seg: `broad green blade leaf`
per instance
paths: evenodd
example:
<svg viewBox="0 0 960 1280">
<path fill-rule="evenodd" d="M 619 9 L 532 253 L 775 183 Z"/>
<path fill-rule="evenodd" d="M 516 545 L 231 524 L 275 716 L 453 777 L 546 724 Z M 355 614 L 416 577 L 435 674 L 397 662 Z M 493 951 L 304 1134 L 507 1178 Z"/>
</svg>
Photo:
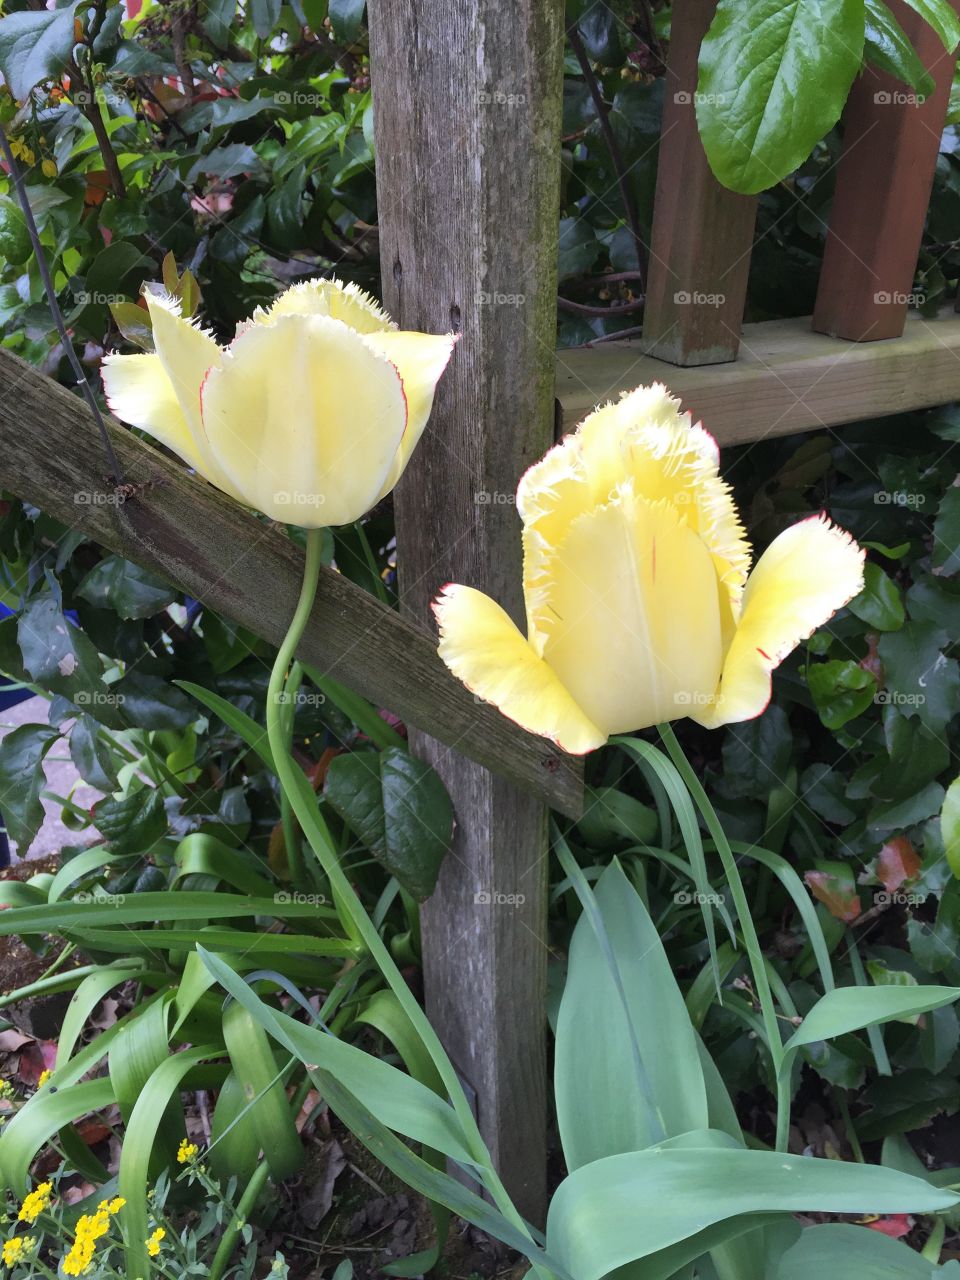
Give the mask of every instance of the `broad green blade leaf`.
<svg viewBox="0 0 960 1280">
<path fill-rule="evenodd" d="M 88 1114 L 102 1109 L 114 1102 L 114 1091 L 109 1079 L 97 1079 L 77 1084 L 70 1088 L 35 1095 L 40 1105 L 26 1105 L 0 1131 L 0 1178 L 5 1186 L 20 1196 L 27 1185 L 29 1167 L 37 1152 L 63 1127 Z"/>
<path fill-rule="evenodd" d="M 864 3 L 858 0 L 719 0 L 713 22 L 702 44 L 696 109 L 701 138 L 713 172 L 723 184 L 740 193 L 756 193 L 775 185 L 806 161 L 816 143 L 836 124 L 861 63 L 864 44 Z"/>
<path fill-rule="evenodd" d="M 804 1228 L 798 1242 L 785 1253 L 770 1280 L 809 1280 L 813 1277 L 821 1277 L 825 1280 L 845 1276 L 861 1280 L 960 1280 L 960 1262 L 953 1261 L 942 1267 L 934 1265 L 904 1243 L 863 1227 L 845 1224 L 825 1224 Z"/>
<path fill-rule="evenodd" d="M 103 845 L 97 845 L 71 858 L 58 869 L 49 887 L 47 899 L 51 904 L 60 900 L 72 884 L 87 878 L 93 872 L 101 868 L 124 862 L 129 855 L 116 854 Z"/>
<path fill-rule="evenodd" d="M 143 965 L 136 960 L 127 959 L 98 968 L 81 982 L 71 999 L 64 1016 L 58 1041 L 56 1061 L 58 1068 L 63 1066 L 69 1059 L 80 1035 L 91 1013 L 109 991 L 142 973 Z"/>
<path fill-rule="evenodd" d="M 442 1205 L 544 1268 L 558 1280 L 574 1280 L 565 1268 L 536 1245 L 531 1236 L 526 1236 L 484 1200 L 445 1173 L 439 1171 L 415 1154 L 357 1100 L 340 1079 L 327 1071 L 319 1070 L 310 1073 L 320 1091 L 339 1118 L 372 1153 L 403 1182 L 429 1199 Z"/>
<path fill-rule="evenodd" d="M 688 790 L 674 763 L 661 751 L 650 743 L 638 738 L 623 737 L 612 740 L 638 762 L 640 766 L 652 772 L 662 787 L 676 815 L 686 852 L 693 870 L 712 963 L 716 974 L 716 953 L 715 924 L 711 904 L 719 900 L 708 879 L 702 838 L 696 812 Z M 720 978 L 717 973 L 716 986 L 719 993 Z"/>
<path fill-rule="evenodd" d="M 887 5 L 881 0 L 866 0 L 865 57 L 870 64 L 890 74 L 915 90 L 922 99 L 934 91 L 934 80 L 924 66 L 915 49 Z M 877 584 L 886 584 L 885 590 L 899 604 L 899 623 L 904 621 L 903 607 L 896 588 L 877 566 L 867 566 L 872 573 L 872 582 L 868 579 L 864 593 Z M 875 589 L 867 598 L 871 608 L 879 598 Z M 855 602 L 851 602 L 851 611 L 860 617 L 861 613 Z M 880 627 L 884 630 L 895 628 Z"/>
<path fill-rule="evenodd" d="M 109 1074 L 123 1119 L 128 1126 L 135 1107 L 147 1083 L 157 1068 L 170 1057 L 169 1030 L 169 1014 L 175 995 L 174 990 L 168 990 L 125 1029 L 124 1033 L 115 1040 L 109 1053 Z M 184 1118 L 178 1097 L 172 1099 L 158 1120 L 150 1163 L 152 1176 L 157 1176 L 163 1166 L 172 1161 L 180 1141 L 186 1134 Z"/>
<path fill-rule="evenodd" d="M 291 898 L 289 894 L 276 894 L 272 882 L 258 871 L 264 864 L 244 850 L 232 849 L 215 838 L 200 832 L 194 832 L 181 841 L 176 850 L 175 857 L 178 869 L 173 885 L 189 874 L 212 875 L 222 882 L 251 896 L 265 899 L 274 896 L 274 901 Z"/>
<path fill-rule="evenodd" d="M 208 1152 L 214 1173 L 225 1185 L 231 1177 L 237 1177 L 242 1186 L 255 1171 L 261 1148 L 248 1109 L 249 1104 L 243 1086 L 235 1073 L 231 1071 L 220 1090 L 211 1121 L 211 1140 Z"/>
<path fill-rule="evenodd" d="M 602 874 L 594 893 L 607 943 L 605 948 L 586 912 L 577 924 L 571 944 L 568 973 L 557 1019 L 555 1085 L 558 1122 L 567 1168 L 572 1171 L 602 1157 L 645 1148 L 667 1136 L 708 1127 L 707 1098 L 695 1035 L 688 1013 L 655 928 L 639 896 L 616 861 Z M 611 958 L 620 980 L 611 970 Z"/>
<path fill-rule="evenodd" d="M 215 1046 L 202 1046 L 182 1051 L 168 1058 L 155 1069 L 142 1090 L 128 1122 L 121 1151 L 118 1184 L 119 1193 L 127 1202 L 120 1217 L 124 1238 L 127 1276 L 149 1280 L 155 1270 L 145 1248 L 148 1235 L 148 1203 L 147 1192 L 150 1179 L 150 1160 L 159 1127 L 169 1104 L 181 1087 L 187 1074 L 202 1061 L 223 1053 Z"/>
<path fill-rule="evenodd" d="M 730 845 L 735 853 L 751 857 L 770 869 L 777 877 L 792 900 L 804 924 L 819 969 L 824 990 L 829 992 L 835 986 L 829 949 L 816 910 L 802 881 L 797 873 L 785 858 L 767 849 L 738 841 L 731 841 Z"/>
<path fill-rule="evenodd" d="M 845 987 L 829 992 L 816 1003 L 784 1046 L 786 1054 L 804 1045 L 826 1040 L 882 1022 L 917 1015 L 953 1002 L 960 998 L 960 988 L 926 985 L 906 987 Z"/>
<path fill-rule="evenodd" d="M 249 986 L 220 958 L 198 946 L 201 957 L 220 983 L 251 1015 L 264 1030 L 305 1064 L 335 1073 L 338 1079 L 349 1080 L 352 1093 L 388 1127 L 440 1151 L 469 1168 L 473 1165 L 467 1143 L 453 1109 L 433 1091 L 399 1070 L 318 1028 L 304 1026 L 287 1015 L 280 1014 L 261 1001 Z"/>
<path fill-rule="evenodd" d="M 303 1165 L 304 1154 L 284 1088 L 285 1073 L 279 1071 L 264 1030 L 241 1005 L 232 1002 L 223 1012 L 223 1035 L 235 1075 L 251 1108 L 245 1119 L 249 1121 L 274 1178 L 281 1181 Z"/>
<path fill-rule="evenodd" d="M 708 1107 L 708 1123 L 710 1129 L 726 1133 L 739 1145 L 743 1146 L 743 1135 L 733 1103 L 724 1081 L 710 1054 L 698 1033 L 696 1038 L 700 1064 L 703 1075 Z"/>
<path fill-rule="evenodd" d="M 285 902 L 272 898 L 251 898 L 223 893 L 191 891 L 182 893 L 146 892 L 129 895 L 107 895 L 102 898 L 88 894 L 71 902 L 16 908 L 0 913 L 0 935 L 46 931 L 63 934 L 73 929 L 89 929 L 107 925 L 117 926 L 175 920 L 181 921 L 263 916 L 272 918 L 337 919 L 336 910 L 308 902 Z M 278 934 L 271 941 L 276 942 L 283 936 Z"/>
<path fill-rule="evenodd" d="M 190 948 L 200 936 L 212 947 L 240 952 L 246 957 L 256 957 L 260 966 L 267 966 L 267 958 L 283 957 L 289 954 L 300 955 L 351 957 L 358 953 L 355 944 L 339 939 L 328 939 L 305 935 L 278 934 L 267 931 L 249 932 L 209 927 L 198 932 L 194 929 L 135 930 L 130 928 L 119 930 L 74 928 L 71 935 L 80 943 L 95 950 L 121 954 L 138 950 L 146 956 L 155 956 L 158 951 L 175 951 Z"/>
<path fill-rule="evenodd" d="M 607 1157 L 578 1169 L 559 1185 L 548 1214 L 547 1250 L 580 1280 L 599 1280 L 609 1272 L 637 1259 L 651 1257 L 724 1220 L 771 1211 L 849 1213 L 933 1212 L 952 1207 L 958 1198 L 907 1175 L 878 1167 L 793 1156 L 777 1152 L 684 1148 L 673 1146 Z"/>
</svg>

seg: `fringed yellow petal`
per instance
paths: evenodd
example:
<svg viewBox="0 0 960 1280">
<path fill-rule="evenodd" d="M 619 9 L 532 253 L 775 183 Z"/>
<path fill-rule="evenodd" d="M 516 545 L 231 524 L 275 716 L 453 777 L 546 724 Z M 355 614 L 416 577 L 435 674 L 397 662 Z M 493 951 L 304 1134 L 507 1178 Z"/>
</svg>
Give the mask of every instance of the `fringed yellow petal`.
<svg viewBox="0 0 960 1280">
<path fill-rule="evenodd" d="M 455 676 L 479 697 L 497 706 L 502 713 L 529 731 L 544 736 L 572 754 L 583 754 L 603 744 L 607 735 L 587 717 L 551 669 L 540 659 L 502 608 L 484 593 L 465 586 L 449 585 L 433 605 L 440 629 L 439 654 Z"/>
<path fill-rule="evenodd" d="M 359 518 L 374 505 L 396 456 L 406 425 L 406 407 L 400 374 L 388 359 L 370 349 L 359 335 L 342 322 L 320 315 L 287 315 L 269 324 L 253 325 L 235 340 L 221 366 L 211 371 L 201 392 L 204 430 L 216 460 L 245 502 L 277 520 L 309 527 L 345 524 Z"/>
<path fill-rule="evenodd" d="M 360 333 L 367 334 L 396 329 L 395 324 L 370 295 L 351 282 L 346 284 L 333 279 L 304 281 L 284 291 L 268 308 L 257 308 L 250 323 L 270 323 L 283 316 L 296 315 L 304 316 L 313 315 L 327 316 L 341 321 Z"/>
<path fill-rule="evenodd" d="M 455 334 L 433 335 L 409 331 L 385 330 L 364 335 L 363 340 L 369 348 L 390 360 L 400 374 L 407 403 L 407 426 L 395 459 L 379 496 L 383 497 L 395 487 L 424 431 L 432 409 L 436 386 L 449 361 L 457 338 Z"/>
<path fill-rule="evenodd" d="M 744 594 L 742 613 L 723 665 L 718 697 L 706 708 L 691 708 L 690 716 L 708 728 L 756 717 L 766 708 L 771 692 L 771 673 L 790 652 L 862 589 L 864 551 L 843 531 L 822 515 L 797 523 L 776 538 L 751 572 Z"/>
<path fill-rule="evenodd" d="M 689 706 L 706 701 L 715 692 L 721 668 L 720 586 L 713 560 L 705 544 L 668 501 L 651 502 L 635 492 L 628 481 L 606 503 L 578 517 L 551 561 L 547 611 L 552 618 L 542 656 L 583 710 L 607 734 L 637 729 L 686 715 Z"/>
<path fill-rule="evenodd" d="M 137 354 L 133 355 L 107 355 L 101 363 L 101 372 L 106 400 L 111 413 L 120 420 L 143 430 L 195 468 L 201 465 L 192 432 L 186 422 L 173 386 L 157 354 Z"/>
<path fill-rule="evenodd" d="M 525 590 L 528 594 L 528 627 L 533 641 L 540 648 L 550 619 L 541 613 L 542 584 L 549 577 L 551 550 L 560 543 L 575 518 L 584 511 L 603 504 L 628 481 L 636 495 L 652 502 L 669 501 L 709 549 L 728 598 L 723 607 L 737 617 L 751 554 L 728 485 L 719 476 L 719 457 L 715 441 L 700 425 L 692 426 L 689 413 L 680 413 L 680 402 L 660 383 L 632 391 L 588 416 L 574 432 L 525 473 L 518 490 L 518 507 L 525 523 Z"/>
</svg>

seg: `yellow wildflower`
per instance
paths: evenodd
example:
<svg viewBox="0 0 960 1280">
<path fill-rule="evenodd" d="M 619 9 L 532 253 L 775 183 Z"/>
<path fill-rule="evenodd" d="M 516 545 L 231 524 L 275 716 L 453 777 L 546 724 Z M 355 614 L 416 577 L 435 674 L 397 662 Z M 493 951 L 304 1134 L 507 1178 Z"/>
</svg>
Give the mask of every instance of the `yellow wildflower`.
<svg viewBox="0 0 960 1280">
<path fill-rule="evenodd" d="M 80 1276 L 85 1272 L 93 1260 L 97 1241 L 108 1232 L 110 1224 L 109 1202 L 103 1201 L 95 1214 L 82 1216 L 77 1223 L 74 1243 L 69 1253 L 63 1261 L 63 1271 L 67 1276 Z"/>
<path fill-rule="evenodd" d="M 56 162 L 50 158 L 46 158 L 42 160 L 41 169 L 44 176 L 48 178 L 52 178 L 56 177 L 58 172 Z"/>
<path fill-rule="evenodd" d="M 6 1265 L 11 1267 L 21 1261 L 32 1251 L 36 1242 L 33 1237 L 23 1236 L 11 1238 L 5 1242 L 2 1249 L 2 1260 Z"/>
<path fill-rule="evenodd" d="M 184 1164 L 192 1162 L 198 1154 L 199 1148 L 197 1144 L 189 1142 L 185 1137 L 181 1142 L 177 1154 L 177 1163 Z"/>
<path fill-rule="evenodd" d="M 146 1242 L 146 1245 L 149 1256 L 155 1257 L 160 1253 L 161 1247 L 160 1243 L 164 1238 L 166 1233 L 163 1227 L 158 1227 L 153 1232 L 150 1237 Z"/>
<path fill-rule="evenodd" d="M 32 1225 L 40 1214 L 48 1208 L 51 1200 L 52 1182 L 46 1181 L 37 1186 L 35 1190 L 28 1194 L 24 1200 L 17 1219 Z"/>
<path fill-rule="evenodd" d="M 126 1204 L 126 1200 L 122 1197 L 117 1196 L 108 1203 L 107 1208 L 111 1214 L 117 1214 L 122 1207 Z"/>
<path fill-rule="evenodd" d="M 16 1091 L 7 1079 L 0 1082 L 0 1100 L 12 1100 L 16 1095 Z"/>
<path fill-rule="evenodd" d="M 53 1073 L 48 1069 L 44 1069 L 39 1076 L 37 1087 L 42 1088 L 50 1079 Z"/>
</svg>

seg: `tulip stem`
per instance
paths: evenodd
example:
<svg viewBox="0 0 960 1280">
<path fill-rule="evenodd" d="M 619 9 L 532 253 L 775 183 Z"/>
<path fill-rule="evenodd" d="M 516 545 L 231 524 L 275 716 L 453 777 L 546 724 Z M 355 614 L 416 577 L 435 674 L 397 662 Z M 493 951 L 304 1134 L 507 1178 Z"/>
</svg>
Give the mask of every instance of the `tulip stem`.
<svg viewBox="0 0 960 1280">
<path fill-rule="evenodd" d="M 777 1099 L 777 1119 L 776 1150 L 785 1150 L 788 1138 L 790 1072 L 783 1070 L 783 1042 L 762 949 L 736 861 L 723 827 L 707 794 L 678 741 L 670 724 L 658 724 L 658 731 L 667 751 L 703 818 L 717 849 L 736 909 L 759 1003 L 773 1069 Z"/>
<path fill-rule="evenodd" d="M 461 1127 L 469 1152 L 482 1172 L 484 1184 L 503 1216 L 533 1242 L 533 1237 L 502 1184 L 456 1072 L 426 1014 L 410 990 L 390 952 L 342 868 L 331 835 L 320 813 L 312 786 L 289 752 L 286 738 L 283 693 L 288 672 L 314 604 L 322 558 L 323 530 L 310 528 L 307 533 L 304 575 L 299 600 L 288 630 L 280 646 L 269 680 L 266 709 L 268 738 L 277 776 L 310 846 L 327 877 L 337 909 L 346 916 L 346 927 L 362 940 L 414 1028 L 437 1069 Z M 535 1264 L 534 1273 L 545 1278 L 549 1273 Z"/>
</svg>

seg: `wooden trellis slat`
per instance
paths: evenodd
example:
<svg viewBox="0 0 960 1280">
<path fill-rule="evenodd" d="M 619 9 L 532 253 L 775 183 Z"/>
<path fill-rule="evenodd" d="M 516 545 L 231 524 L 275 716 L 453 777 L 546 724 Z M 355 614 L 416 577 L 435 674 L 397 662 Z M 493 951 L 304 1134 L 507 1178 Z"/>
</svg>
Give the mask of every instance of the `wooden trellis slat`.
<svg viewBox="0 0 960 1280">
<path fill-rule="evenodd" d="M 116 503 L 96 425 L 86 404 L 13 355 L 0 349 L 0 486 L 111 550 L 143 566 L 273 645 L 279 645 L 296 603 L 302 571 L 302 554 L 281 529 L 263 522 L 110 419 L 107 427 L 127 482 L 136 486 L 135 496 L 121 506 Z M 471 753 L 545 802 L 575 816 L 580 811 L 582 788 L 578 763 L 505 720 L 493 707 L 477 703 L 445 669 L 436 652 L 436 635 L 402 618 L 337 572 L 322 571 L 318 600 L 299 653 L 305 660 L 414 725 L 426 728 L 462 753 Z"/>
<path fill-rule="evenodd" d="M 571 430 L 593 407 L 643 383 L 664 382 L 723 444 L 732 444 L 912 410 L 960 399 L 960 317 L 946 307 L 937 318 L 928 320 L 912 312 L 902 338 L 858 345 L 810 331 L 810 317 L 745 325 L 740 358 L 734 363 L 698 368 L 676 368 L 643 354 L 641 344 L 626 342 L 562 351 L 557 355 L 557 394 L 562 406 L 564 430 Z"/>
<path fill-rule="evenodd" d="M 813 320 L 815 330 L 853 341 L 871 341 L 900 336 L 906 321 L 957 54 L 948 54 L 931 26 L 905 0 L 890 0 L 890 7 L 936 82 L 935 91 L 919 106 L 912 91 L 895 77 L 868 66 L 854 85 L 843 113 L 844 148 L 839 164 Z M 960 12 L 960 0 L 953 0 L 954 7 Z"/>
<path fill-rule="evenodd" d="M 463 337 L 439 389 L 431 421 L 396 495 L 401 601 L 410 615 L 423 620 L 438 588 L 448 579 L 484 589 L 522 622 L 520 526 L 513 500 L 519 475 L 553 443 L 557 251 L 559 213 L 563 0 L 417 0 L 370 0 L 370 25 L 382 280 L 385 305 L 406 329 L 461 330 Z M 451 792 L 458 819 L 458 840 L 422 917 L 427 1005 L 449 1052 L 477 1095 L 480 1126 L 516 1203 L 530 1219 L 541 1220 L 545 1209 L 546 1072 L 545 1053 L 547 830 L 544 808 L 463 757 L 419 735 L 415 748 L 435 764 Z"/>
<path fill-rule="evenodd" d="M 737 194 L 720 185 L 710 170 L 697 129 L 696 104 L 699 47 L 716 10 L 716 0 L 675 0 L 667 69 L 643 328 L 644 345 L 652 355 L 678 365 L 706 365 L 736 359 L 744 308 L 758 198 Z"/>
</svg>

